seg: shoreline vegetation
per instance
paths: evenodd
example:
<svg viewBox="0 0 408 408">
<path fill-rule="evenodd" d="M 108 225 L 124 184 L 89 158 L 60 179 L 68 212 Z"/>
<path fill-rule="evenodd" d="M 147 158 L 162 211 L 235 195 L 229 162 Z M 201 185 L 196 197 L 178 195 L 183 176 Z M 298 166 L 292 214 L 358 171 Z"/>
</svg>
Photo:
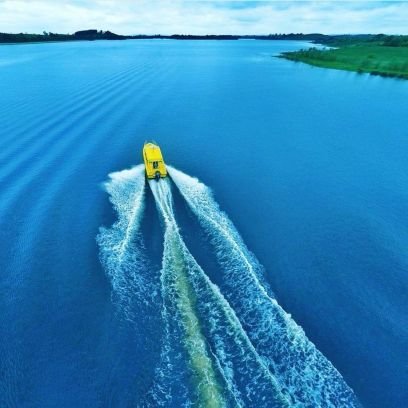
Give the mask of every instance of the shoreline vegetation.
<svg viewBox="0 0 408 408">
<path fill-rule="evenodd" d="M 318 42 L 328 36 L 321 34 L 280 34 L 258 35 L 192 35 L 184 34 L 162 35 L 161 34 L 149 35 L 140 34 L 136 35 L 120 35 L 107 31 L 103 31 L 94 29 L 78 31 L 73 34 L 61 34 L 49 32 L 44 32 L 41 34 L 17 33 L 0 33 L 0 43 L 6 43 L 10 44 L 15 43 L 46 42 L 77 41 L 112 40 L 147 39 L 163 39 L 186 40 L 231 40 L 248 39 L 271 40 L 301 40 Z"/>
<path fill-rule="evenodd" d="M 391 77 L 404 79 L 408 79 L 408 35 L 357 35 L 335 36 L 317 41 L 321 44 L 330 47 L 324 49 L 312 48 L 291 52 L 285 52 L 278 56 L 293 61 L 325 68 L 352 71 L 359 73 L 365 73 L 387 77 Z"/>
</svg>

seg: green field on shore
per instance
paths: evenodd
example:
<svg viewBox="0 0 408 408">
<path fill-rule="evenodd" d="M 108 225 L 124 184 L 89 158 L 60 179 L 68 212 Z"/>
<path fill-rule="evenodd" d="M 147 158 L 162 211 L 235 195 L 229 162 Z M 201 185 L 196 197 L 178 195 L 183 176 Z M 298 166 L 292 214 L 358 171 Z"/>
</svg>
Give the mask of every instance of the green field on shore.
<svg viewBox="0 0 408 408">
<path fill-rule="evenodd" d="M 304 62 L 316 66 L 344 70 L 354 71 L 362 73 L 369 73 L 375 75 L 389 76 L 408 79 L 408 46 L 391 46 L 374 43 L 358 43 L 352 45 L 348 44 L 344 45 L 339 44 L 339 48 L 333 49 L 318 49 L 314 48 L 292 52 L 283 53 L 281 57 L 294 61 Z"/>
</svg>

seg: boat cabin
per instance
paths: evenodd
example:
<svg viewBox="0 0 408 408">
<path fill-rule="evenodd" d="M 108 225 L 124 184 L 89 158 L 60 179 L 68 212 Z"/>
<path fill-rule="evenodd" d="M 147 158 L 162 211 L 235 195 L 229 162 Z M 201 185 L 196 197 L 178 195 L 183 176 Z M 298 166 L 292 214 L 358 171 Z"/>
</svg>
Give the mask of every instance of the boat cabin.
<svg viewBox="0 0 408 408">
<path fill-rule="evenodd" d="M 150 142 L 144 144 L 143 151 L 143 157 L 145 165 L 146 174 L 147 178 L 152 179 L 157 179 L 163 178 L 167 176 L 167 172 L 166 168 L 160 148 L 157 144 Z"/>
</svg>

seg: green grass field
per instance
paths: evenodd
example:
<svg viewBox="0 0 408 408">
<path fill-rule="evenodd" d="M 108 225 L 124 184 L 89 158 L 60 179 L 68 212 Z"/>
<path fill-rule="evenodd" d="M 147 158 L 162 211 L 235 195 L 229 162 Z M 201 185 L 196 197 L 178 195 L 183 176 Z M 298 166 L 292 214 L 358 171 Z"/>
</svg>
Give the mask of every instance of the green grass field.
<svg viewBox="0 0 408 408">
<path fill-rule="evenodd" d="M 294 61 L 298 61 L 321 67 L 353 71 L 378 75 L 395 77 L 408 79 L 408 46 L 386 46 L 381 44 L 365 43 L 360 44 L 340 46 L 336 49 L 319 50 L 315 48 L 293 52 L 288 52 L 281 54 L 281 57 Z"/>
</svg>

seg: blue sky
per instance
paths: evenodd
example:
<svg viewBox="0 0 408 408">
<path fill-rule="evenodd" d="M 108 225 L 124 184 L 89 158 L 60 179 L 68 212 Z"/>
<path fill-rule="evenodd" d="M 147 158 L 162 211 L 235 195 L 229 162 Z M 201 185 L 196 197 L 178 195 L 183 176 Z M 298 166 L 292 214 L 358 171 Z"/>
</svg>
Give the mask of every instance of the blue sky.
<svg viewBox="0 0 408 408">
<path fill-rule="evenodd" d="M 408 1 L 355 1 L 351 0 L 335 1 L 322 0 L 318 1 L 247 1 L 145 0 L 0 0 L 0 32 L 37 32 L 48 31 L 64 33 L 71 33 L 80 29 L 93 28 L 113 31 L 122 34 L 155 33 L 168 34 L 179 33 L 202 34 L 257 34 L 303 32 L 319 32 L 328 34 L 345 33 L 371 33 L 408 34 Z"/>
</svg>

